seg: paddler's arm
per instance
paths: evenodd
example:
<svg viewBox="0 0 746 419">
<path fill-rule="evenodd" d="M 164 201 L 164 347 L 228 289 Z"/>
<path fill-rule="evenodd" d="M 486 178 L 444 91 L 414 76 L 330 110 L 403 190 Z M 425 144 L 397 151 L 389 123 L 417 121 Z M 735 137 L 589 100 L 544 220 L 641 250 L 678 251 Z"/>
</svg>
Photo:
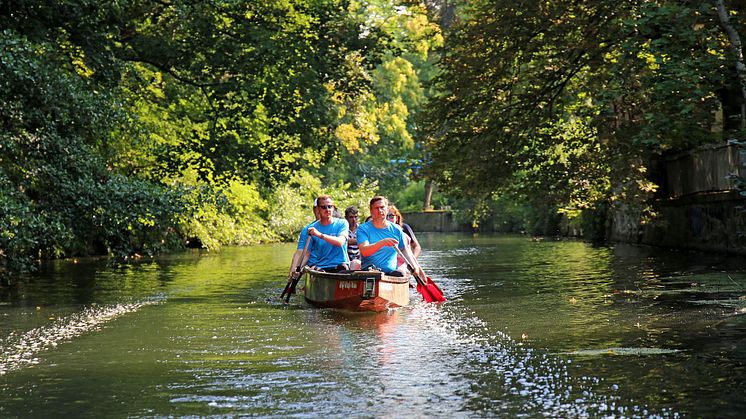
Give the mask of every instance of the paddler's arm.
<svg viewBox="0 0 746 419">
<path fill-rule="evenodd" d="M 365 257 L 370 257 L 383 247 L 390 246 L 398 246 L 398 240 L 391 238 L 385 238 L 374 243 L 370 244 L 366 241 L 362 243 L 358 243 L 358 245 L 361 255 Z"/>
<path fill-rule="evenodd" d="M 417 260 L 421 252 L 421 247 L 413 231 L 409 225 L 405 224 L 403 228 L 408 231 L 409 234 L 405 234 L 410 240 L 410 246 L 412 250 L 414 258 Z"/>
<path fill-rule="evenodd" d="M 424 271 L 421 267 L 411 251 L 409 246 L 405 246 L 401 249 L 404 254 L 408 264 L 413 264 L 413 268 L 416 269 L 414 273 L 425 281 L 426 275 Z"/>
<path fill-rule="evenodd" d="M 297 249 L 293 255 L 290 267 L 289 276 L 293 276 L 301 260 L 303 253 L 304 253 L 302 249 Z"/>
<path fill-rule="evenodd" d="M 329 235 L 322 233 L 315 228 L 311 226 L 308 230 L 309 236 L 313 236 L 325 241 L 328 243 L 338 247 L 342 247 L 346 244 L 347 238 L 346 234 L 338 236 Z"/>
<path fill-rule="evenodd" d="M 302 259 L 299 266 L 301 266 L 302 267 L 307 265 L 308 261 L 310 258 L 310 252 L 306 252 L 302 257 Z M 296 275 L 300 275 L 304 272 L 297 272 Z"/>
</svg>

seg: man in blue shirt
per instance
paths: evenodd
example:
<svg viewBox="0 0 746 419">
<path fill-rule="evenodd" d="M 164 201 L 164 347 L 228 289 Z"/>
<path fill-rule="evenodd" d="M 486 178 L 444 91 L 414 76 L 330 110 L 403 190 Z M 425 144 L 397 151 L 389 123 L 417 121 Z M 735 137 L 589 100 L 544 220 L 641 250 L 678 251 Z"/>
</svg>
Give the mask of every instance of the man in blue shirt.
<svg viewBox="0 0 746 419">
<path fill-rule="evenodd" d="M 362 256 L 362 269 L 373 267 L 387 274 L 397 275 L 397 254 L 395 247 L 400 248 L 408 260 L 415 260 L 409 248 L 406 244 L 401 228 L 394 223 L 387 221 L 386 216 L 388 212 L 388 200 L 382 196 L 376 196 L 371 199 L 369 206 L 371 214 L 371 220 L 359 226 L 357 230 L 357 239 L 360 252 Z M 421 269 L 418 265 L 416 273 L 420 273 Z"/>
<path fill-rule="evenodd" d="M 315 221 L 308 224 L 300 232 L 296 250 L 291 261 L 289 277 L 294 278 L 300 275 L 299 268 L 303 265 L 300 265 L 303 259 L 303 252 L 306 247 L 306 242 L 308 238 L 308 228 L 312 226 L 315 222 L 319 220 L 319 216 L 316 199 L 313 200 L 313 212 L 315 217 Z M 312 266 L 316 261 L 312 258 L 308 258 L 304 264 Z"/>
<path fill-rule="evenodd" d="M 317 269 L 332 272 L 349 269 L 349 262 L 346 249 L 349 228 L 347 220 L 333 217 L 335 207 L 332 198 L 328 195 L 322 195 L 317 198 L 317 208 L 319 219 L 308 227 L 308 237 L 311 241 L 309 247 L 311 256 Z"/>
</svg>

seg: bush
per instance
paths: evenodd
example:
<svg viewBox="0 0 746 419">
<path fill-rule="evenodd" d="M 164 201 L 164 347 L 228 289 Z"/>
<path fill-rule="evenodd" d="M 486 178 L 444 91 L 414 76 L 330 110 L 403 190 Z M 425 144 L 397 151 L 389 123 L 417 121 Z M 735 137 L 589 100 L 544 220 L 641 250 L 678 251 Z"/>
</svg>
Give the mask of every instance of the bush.
<svg viewBox="0 0 746 419">
<path fill-rule="evenodd" d="M 314 220 L 312 208 L 313 200 L 321 194 L 327 194 L 331 196 L 341 213 L 350 205 L 354 205 L 359 209 L 362 219 L 367 215 L 369 201 L 377 192 L 377 184 L 373 182 L 364 182 L 356 188 L 347 183 L 339 183 L 335 185 L 323 187 L 321 179 L 301 169 L 285 184 L 277 187 L 270 200 L 269 228 L 284 240 L 295 240 L 298 234 L 303 227 Z"/>
<path fill-rule="evenodd" d="M 153 254 L 178 245 L 174 220 L 179 207 L 177 196 L 159 186 L 114 175 L 102 181 L 94 181 L 89 178 L 72 179 L 63 177 L 53 184 L 46 184 L 47 188 L 34 192 L 38 197 L 33 200 L 13 186 L 5 175 L 0 173 L 0 259 L 0 270 L 6 275 L 15 272 L 26 272 L 34 269 L 33 261 L 37 258 L 54 258 L 77 255 L 108 254 L 116 256 L 128 256 L 137 253 Z"/>
<path fill-rule="evenodd" d="M 100 149 L 104 148 L 121 115 L 110 88 L 100 85 L 94 78 L 81 75 L 81 67 L 70 66 L 68 53 L 49 43 L 33 42 L 10 30 L 3 30 L 0 35 L 0 101 L 3 105 L 0 121 L 0 270 L 6 274 L 32 270 L 34 259 L 96 254 L 127 256 L 136 253 L 152 254 L 180 243 L 175 227 L 176 215 L 183 211 L 181 191 L 126 177 L 112 172 L 100 156 Z"/>
<path fill-rule="evenodd" d="M 182 196 L 185 209 L 179 216 L 179 223 L 181 235 L 193 245 L 210 249 L 217 249 L 224 245 L 246 245 L 272 241 L 276 241 L 279 237 L 269 227 L 268 223 L 261 215 L 269 209 L 267 201 L 263 199 L 255 186 L 238 180 L 232 180 L 221 186 L 213 186 L 205 184 L 188 188 Z"/>
<path fill-rule="evenodd" d="M 4 174 L 0 173 L 0 278 L 6 277 L 15 272 L 27 272 L 34 269 L 34 259 L 42 254 L 59 254 L 62 250 L 49 243 L 58 242 L 70 237 L 72 233 L 60 223 L 50 220 L 44 220 L 40 214 L 34 212 L 28 200 L 21 194 L 17 192 Z"/>
</svg>

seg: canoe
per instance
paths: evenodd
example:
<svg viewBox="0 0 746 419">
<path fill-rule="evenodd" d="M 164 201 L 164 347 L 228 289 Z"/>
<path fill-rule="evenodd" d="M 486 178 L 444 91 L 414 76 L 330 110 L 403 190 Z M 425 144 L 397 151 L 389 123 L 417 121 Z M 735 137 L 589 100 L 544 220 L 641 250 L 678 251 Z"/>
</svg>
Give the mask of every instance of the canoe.
<svg viewBox="0 0 746 419">
<path fill-rule="evenodd" d="M 406 306 L 409 302 L 409 277 L 398 277 L 386 275 L 379 271 L 354 271 L 343 273 L 328 273 L 311 269 L 307 269 L 304 291 L 305 301 L 314 306 L 324 308 L 335 308 L 356 311 L 372 311 L 379 312 L 391 308 Z"/>
</svg>

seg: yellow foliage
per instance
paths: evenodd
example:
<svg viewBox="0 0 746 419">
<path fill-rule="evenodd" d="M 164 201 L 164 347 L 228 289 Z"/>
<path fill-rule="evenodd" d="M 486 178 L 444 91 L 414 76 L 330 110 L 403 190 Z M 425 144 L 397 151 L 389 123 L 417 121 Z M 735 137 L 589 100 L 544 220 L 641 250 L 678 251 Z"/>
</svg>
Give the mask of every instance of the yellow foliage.
<svg viewBox="0 0 746 419">
<path fill-rule="evenodd" d="M 60 48 L 68 54 L 69 54 L 72 63 L 77 74 L 82 77 L 87 78 L 91 77 L 94 73 L 85 63 L 85 52 L 79 47 L 66 41 L 60 44 Z"/>
<path fill-rule="evenodd" d="M 642 49 L 637 53 L 638 58 L 645 60 L 650 70 L 655 70 L 660 68 L 660 67 L 654 54 L 650 50 L 651 45 L 649 41 L 642 45 Z"/>
<path fill-rule="evenodd" d="M 341 142 L 348 152 L 353 153 L 363 151 L 360 142 L 360 137 L 362 136 L 362 132 L 349 123 L 341 124 L 335 129 L 335 137 Z"/>
</svg>

